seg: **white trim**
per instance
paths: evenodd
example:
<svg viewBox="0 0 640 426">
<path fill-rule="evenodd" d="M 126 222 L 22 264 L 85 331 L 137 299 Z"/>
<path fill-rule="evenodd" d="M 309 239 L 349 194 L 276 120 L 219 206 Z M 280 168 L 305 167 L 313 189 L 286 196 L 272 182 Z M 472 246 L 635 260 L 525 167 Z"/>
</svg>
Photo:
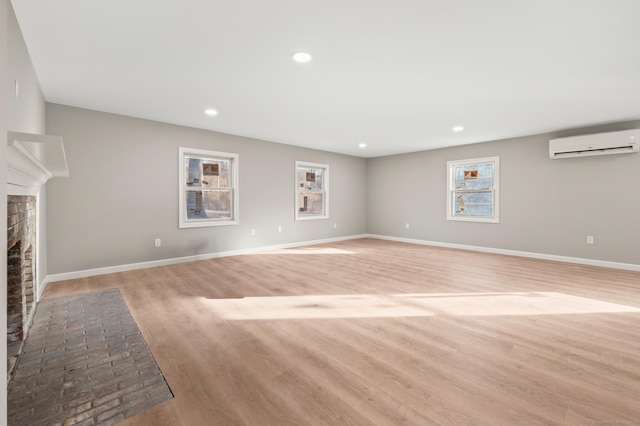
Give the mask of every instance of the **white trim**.
<svg viewBox="0 0 640 426">
<path fill-rule="evenodd" d="M 41 269 L 42 261 L 40 254 L 40 241 L 45 242 L 46 247 L 46 235 L 42 236 L 40 227 L 41 201 L 40 191 L 39 190 L 35 197 L 35 203 L 34 207 L 35 211 L 35 233 L 32 251 L 32 272 L 35 271 L 32 275 L 34 294 L 34 313 L 36 307 L 40 300 L 41 291 L 40 279 L 42 275 Z"/>
<path fill-rule="evenodd" d="M 36 297 L 37 296 L 36 302 L 38 305 L 41 300 L 43 294 L 50 280 L 48 275 L 42 283 L 38 288 Z"/>
<path fill-rule="evenodd" d="M 179 147 L 179 193 L 178 197 L 179 217 L 179 228 L 190 228 L 233 225 L 239 225 L 239 154 L 214 151 L 183 147 Z M 185 157 L 194 156 L 216 160 L 229 160 L 231 163 L 231 211 L 232 217 L 229 219 L 187 219 L 186 214 L 186 210 L 185 193 L 186 189 L 185 174 Z"/>
<path fill-rule="evenodd" d="M 486 223 L 499 223 L 499 178 L 500 160 L 498 155 L 492 157 L 476 158 L 472 159 L 447 161 L 447 220 L 454 221 L 460 221 Z M 454 214 L 453 207 L 454 202 L 452 196 L 456 189 L 454 187 L 455 180 L 454 171 L 456 166 L 469 166 L 486 164 L 489 163 L 494 163 L 493 178 L 493 187 L 490 188 L 493 195 L 493 216 L 467 216 Z"/>
<path fill-rule="evenodd" d="M 69 175 L 62 137 L 56 136 L 11 132 L 7 132 L 7 181 L 10 190 L 17 187 L 40 188 L 52 177 L 68 177 Z"/>
<path fill-rule="evenodd" d="M 232 256 L 253 254 L 265 251 L 298 247 L 319 244 L 329 243 L 354 239 L 367 238 L 367 234 L 356 235 L 291 243 L 258 247 L 246 249 L 235 250 L 174 258 L 107 267 L 76 271 L 72 272 L 48 275 L 45 282 L 49 283 L 67 280 L 107 274 L 169 265 Z"/>
<path fill-rule="evenodd" d="M 294 185 L 295 189 L 294 198 L 295 196 L 294 207 L 295 220 L 308 220 L 329 219 L 329 184 L 330 186 L 329 178 L 330 174 L 329 170 L 329 166 L 330 165 L 303 161 L 296 161 L 295 166 Z M 322 169 L 323 173 L 323 185 L 322 189 L 324 194 L 323 201 L 323 214 L 319 215 L 300 215 L 299 195 L 298 168 L 309 168 Z"/>
<path fill-rule="evenodd" d="M 41 187 L 28 187 L 7 183 L 7 195 L 20 196 L 37 196 L 39 192 Z"/>
<path fill-rule="evenodd" d="M 634 271 L 640 271 L 640 264 L 632 264 L 591 259 L 562 256 L 530 252 L 466 245 L 429 241 L 372 234 L 368 234 L 368 237 L 378 239 L 433 246 L 481 252 L 546 260 L 592 266 Z"/>
</svg>

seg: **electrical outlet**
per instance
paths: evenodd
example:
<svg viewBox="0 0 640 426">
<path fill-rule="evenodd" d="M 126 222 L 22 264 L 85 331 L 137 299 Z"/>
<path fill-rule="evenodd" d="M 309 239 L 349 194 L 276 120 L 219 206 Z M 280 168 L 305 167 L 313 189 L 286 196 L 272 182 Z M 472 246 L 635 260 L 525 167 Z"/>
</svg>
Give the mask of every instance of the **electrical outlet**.
<svg viewBox="0 0 640 426">
<path fill-rule="evenodd" d="M 409 223 L 405 223 L 405 228 L 407 229 L 411 228 L 410 227 Z"/>
<path fill-rule="evenodd" d="M 282 227 L 280 226 L 278 226 L 277 230 L 278 234 L 281 234 L 282 232 Z"/>
<path fill-rule="evenodd" d="M 156 238 L 154 242 L 155 247 L 160 247 L 161 245 L 161 240 L 160 238 Z"/>
<path fill-rule="evenodd" d="M 587 236 L 587 244 L 594 244 L 594 237 L 592 236 Z"/>
<path fill-rule="evenodd" d="M 256 231 L 255 229 L 251 229 L 251 233 L 250 231 L 251 236 L 256 236 Z"/>
</svg>

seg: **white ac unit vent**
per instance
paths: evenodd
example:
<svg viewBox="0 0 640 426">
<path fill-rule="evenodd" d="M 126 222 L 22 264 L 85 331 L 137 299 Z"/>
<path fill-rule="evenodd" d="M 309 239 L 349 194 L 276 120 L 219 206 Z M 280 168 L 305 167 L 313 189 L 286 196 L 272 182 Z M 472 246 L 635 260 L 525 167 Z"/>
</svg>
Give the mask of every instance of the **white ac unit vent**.
<svg viewBox="0 0 640 426">
<path fill-rule="evenodd" d="M 551 159 L 557 159 L 575 157 L 630 153 L 639 152 L 640 134 L 640 129 L 628 130 L 604 133 L 585 135 L 552 139 L 549 142 L 549 155 Z"/>
</svg>

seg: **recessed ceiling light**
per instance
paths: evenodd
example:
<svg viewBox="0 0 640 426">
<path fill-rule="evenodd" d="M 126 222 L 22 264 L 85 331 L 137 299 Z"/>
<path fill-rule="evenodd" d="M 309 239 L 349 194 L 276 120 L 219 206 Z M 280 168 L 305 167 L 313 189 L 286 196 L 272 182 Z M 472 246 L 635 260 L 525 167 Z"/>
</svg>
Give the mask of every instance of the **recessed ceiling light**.
<svg viewBox="0 0 640 426">
<path fill-rule="evenodd" d="M 310 61 L 312 57 L 309 53 L 305 52 L 297 52 L 292 55 L 294 61 L 301 63 L 305 63 Z"/>
<path fill-rule="evenodd" d="M 367 144 L 365 143 L 359 143 L 358 146 L 360 148 L 366 148 L 367 146 Z"/>
<path fill-rule="evenodd" d="M 206 114 L 210 116 L 214 116 L 218 115 L 218 111 L 214 109 L 209 108 L 204 111 L 205 113 Z"/>
<path fill-rule="evenodd" d="M 452 127 L 452 131 L 456 132 L 460 132 L 464 130 L 464 127 L 459 125 Z"/>
</svg>

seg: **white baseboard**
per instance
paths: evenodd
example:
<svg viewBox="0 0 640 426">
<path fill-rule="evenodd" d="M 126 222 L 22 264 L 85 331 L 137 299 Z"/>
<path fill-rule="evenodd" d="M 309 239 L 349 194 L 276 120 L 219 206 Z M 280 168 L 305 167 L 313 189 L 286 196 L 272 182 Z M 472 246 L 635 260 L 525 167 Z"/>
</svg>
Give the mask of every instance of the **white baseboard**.
<svg viewBox="0 0 640 426">
<path fill-rule="evenodd" d="M 581 258 L 545 254 L 530 252 L 519 251 L 467 245 L 455 244 L 413 239 L 412 239 L 372 234 L 368 234 L 368 237 L 372 238 L 402 242 L 417 244 L 459 249 L 498 254 L 539 259 L 602 267 L 635 271 L 640 271 L 640 265 Z"/>
<path fill-rule="evenodd" d="M 39 300 L 48 283 L 106 274 L 168 265 L 217 258 L 258 253 L 264 251 L 290 248 L 362 238 L 371 238 L 417 244 L 467 250 L 539 259 L 602 267 L 635 271 L 640 271 L 640 265 L 580 258 L 493 248 L 439 242 L 371 234 L 363 234 L 350 236 L 265 246 L 245 249 L 211 253 L 130 264 L 84 270 L 48 275 L 45 279 L 38 293 Z"/>
<path fill-rule="evenodd" d="M 369 237 L 366 234 L 348 236 L 299 242 L 267 246 L 256 247 L 247 249 L 211 253 L 151 261 L 84 270 L 48 275 L 45 280 L 45 285 L 42 286 L 42 292 L 48 283 L 113 273 L 156 267 L 202 260 L 232 256 L 252 254 L 270 250 L 275 250 L 319 244 L 335 242 Z"/>
<path fill-rule="evenodd" d="M 39 287 L 38 285 L 38 289 L 36 297 L 36 303 L 38 303 L 40 301 L 46 287 L 49 282 L 49 278 L 47 275 L 43 281 Z"/>
</svg>

